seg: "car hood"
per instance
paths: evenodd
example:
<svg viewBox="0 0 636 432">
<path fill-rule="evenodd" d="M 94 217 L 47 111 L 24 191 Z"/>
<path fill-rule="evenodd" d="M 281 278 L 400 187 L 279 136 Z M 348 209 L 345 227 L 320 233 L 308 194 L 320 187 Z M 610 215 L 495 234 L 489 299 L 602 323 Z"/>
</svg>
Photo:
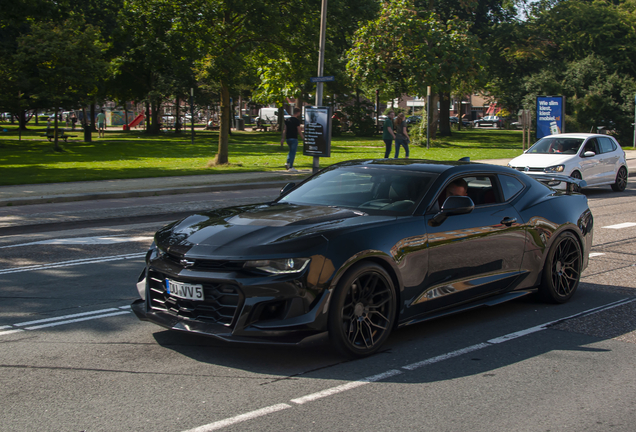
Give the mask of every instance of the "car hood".
<svg viewBox="0 0 636 432">
<path fill-rule="evenodd" d="M 576 155 L 568 154 L 570 155 L 552 154 L 524 154 L 511 160 L 509 165 L 516 167 L 545 167 L 562 164 L 565 164 L 571 161 Z"/>
<path fill-rule="evenodd" d="M 200 257 L 218 257 L 239 259 L 249 257 L 281 253 L 288 254 L 302 253 L 325 244 L 328 240 L 322 235 L 327 231 L 343 229 L 395 219 L 395 216 L 370 216 L 361 212 L 325 206 L 308 206 L 289 204 L 259 204 L 257 205 L 231 207 L 193 215 L 162 228 L 155 234 L 155 242 L 161 249 L 177 256 Z"/>
</svg>

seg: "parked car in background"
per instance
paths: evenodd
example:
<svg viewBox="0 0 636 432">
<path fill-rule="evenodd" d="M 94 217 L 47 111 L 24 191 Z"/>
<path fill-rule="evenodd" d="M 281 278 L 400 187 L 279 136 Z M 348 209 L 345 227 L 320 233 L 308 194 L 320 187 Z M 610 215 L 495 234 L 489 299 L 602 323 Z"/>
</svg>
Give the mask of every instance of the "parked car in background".
<svg viewBox="0 0 636 432">
<path fill-rule="evenodd" d="M 422 119 L 422 116 L 418 115 L 411 115 L 413 116 L 409 116 L 406 120 L 407 125 L 411 125 L 420 123 Z"/>
<path fill-rule="evenodd" d="M 477 128 L 502 128 L 503 120 L 498 116 L 486 116 L 486 117 L 474 121 L 473 126 Z"/>
<path fill-rule="evenodd" d="M 260 108 L 259 111 L 259 115 L 254 119 L 255 123 L 259 123 L 265 124 L 274 125 L 278 123 L 278 108 Z M 291 117 L 285 109 L 283 113 L 286 120 Z"/>
<path fill-rule="evenodd" d="M 599 134 L 579 133 L 567 133 L 547 136 L 539 140 L 522 155 L 510 161 L 508 166 L 531 175 L 550 173 L 564 174 L 579 179 L 584 179 L 589 186 L 611 185 L 614 191 L 625 191 L 628 179 L 628 171 L 625 153 L 617 141 L 611 136 Z"/>
<path fill-rule="evenodd" d="M 456 116 L 450 116 L 449 119 L 451 124 L 459 124 L 459 118 Z M 462 119 L 462 125 L 463 127 L 467 127 L 471 124 L 470 123 L 468 120 L 464 119 Z"/>
</svg>

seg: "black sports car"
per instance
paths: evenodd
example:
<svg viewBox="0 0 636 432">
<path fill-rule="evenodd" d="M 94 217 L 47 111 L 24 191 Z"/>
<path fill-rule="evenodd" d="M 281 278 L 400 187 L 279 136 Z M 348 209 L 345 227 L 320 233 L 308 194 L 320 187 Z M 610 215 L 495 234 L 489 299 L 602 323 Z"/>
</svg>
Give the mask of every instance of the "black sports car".
<svg viewBox="0 0 636 432">
<path fill-rule="evenodd" d="M 188 216 L 157 231 L 137 286 L 141 298 L 131 305 L 138 317 L 171 329 L 191 332 L 236 342 L 297 343 L 326 331 L 337 348 L 348 356 L 371 355 L 386 341 L 392 329 L 478 306 L 492 305 L 524 295 L 536 287 L 543 300 L 559 303 L 569 300 L 577 288 L 581 272 L 586 268 L 592 240 L 593 218 L 584 195 L 573 192 L 574 186 L 585 186 L 584 181 L 560 175 L 530 176 L 509 168 L 468 162 L 439 162 L 416 160 L 370 160 L 339 163 L 323 170 L 298 185 L 288 184 L 274 202 L 227 208 Z M 565 182 L 569 185 L 565 191 L 554 190 L 539 181 L 554 185 Z"/>
</svg>

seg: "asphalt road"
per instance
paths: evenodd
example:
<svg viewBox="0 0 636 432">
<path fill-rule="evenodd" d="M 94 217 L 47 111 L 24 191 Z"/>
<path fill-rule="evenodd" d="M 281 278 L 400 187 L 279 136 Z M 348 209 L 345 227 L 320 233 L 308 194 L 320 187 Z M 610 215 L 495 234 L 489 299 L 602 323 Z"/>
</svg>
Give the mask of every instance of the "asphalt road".
<svg viewBox="0 0 636 432">
<path fill-rule="evenodd" d="M 143 255 L 161 222 L 140 222 L 152 212 L 140 211 L 135 225 L 92 226 L 61 230 L 54 224 L 42 225 L 43 231 L 0 236 L 0 431 L 185 431 L 189 430 L 266 431 L 296 430 L 557 431 L 633 431 L 636 420 L 636 266 L 636 188 L 631 184 L 624 193 L 614 193 L 608 188 L 586 190 L 595 219 L 595 238 L 590 263 L 575 298 L 563 306 L 546 305 L 529 296 L 512 302 L 408 327 L 393 333 L 383 352 L 366 359 L 349 361 L 339 356 L 321 339 L 298 349 L 226 344 L 202 337 L 174 333 L 136 319 L 127 306 L 137 297 L 134 283 L 143 266 Z M 172 197 L 186 212 L 191 203 L 220 207 L 228 202 L 258 201 L 273 192 L 226 192 L 214 197 Z M 117 204 L 124 207 L 152 205 L 138 199 Z M 102 203 L 104 214 L 115 210 L 116 204 Z M 79 208 L 65 207 L 57 210 L 71 214 Z M 39 213 L 27 210 L 21 217 L 28 219 Z M 155 205 L 166 205 L 164 196 Z"/>
</svg>

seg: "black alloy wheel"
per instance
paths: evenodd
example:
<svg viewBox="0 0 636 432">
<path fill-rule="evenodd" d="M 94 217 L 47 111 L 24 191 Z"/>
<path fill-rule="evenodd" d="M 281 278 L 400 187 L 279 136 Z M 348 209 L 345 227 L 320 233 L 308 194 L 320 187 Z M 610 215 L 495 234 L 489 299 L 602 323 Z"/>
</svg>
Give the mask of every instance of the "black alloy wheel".
<svg viewBox="0 0 636 432">
<path fill-rule="evenodd" d="M 580 172 L 578 171 L 574 171 L 570 176 L 570 177 L 581 180 L 582 178 L 582 176 Z M 576 192 L 581 192 L 581 188 L 577 185 L 573 185 L 573 190 Z"/>
<path fill-rule="evenodd" d="M 377 351 L 386 340 L 391 332 L 395 320 L 396 310 L 396 298 L 395 291 L 391 278 L 381 266 L 369 262 L 365 262 L 355 266 L 344 275 L 334 292 L 330 307 L 329 318 L 329 335 L 332 342 L 341 353 L 349 357 L 357 358 L 367 356 Z"/>
<path fill-rule="evenodd" d="M 627 185 L 628 179 L 628 175 L 627 171 L 625 167 L 622 167 L 618 170 L 616 178 L 615 183 L 611 185 L 612 189 L 615 191 L 620 192 L 624 191 Z"/>
<path fill-rule="evenodd" d="M 580 245 L 575 235 L 570 232 L 563 232 L 555 241 L 548 253 L 543 271 L 542 280 L 542 284 L 539 289 L 539 295 L 545 301 L 551 303 L 564 303 L 572 297 L 579 284 L 580 276 L 582 265 L 582 254 Z"/>
</svg>

